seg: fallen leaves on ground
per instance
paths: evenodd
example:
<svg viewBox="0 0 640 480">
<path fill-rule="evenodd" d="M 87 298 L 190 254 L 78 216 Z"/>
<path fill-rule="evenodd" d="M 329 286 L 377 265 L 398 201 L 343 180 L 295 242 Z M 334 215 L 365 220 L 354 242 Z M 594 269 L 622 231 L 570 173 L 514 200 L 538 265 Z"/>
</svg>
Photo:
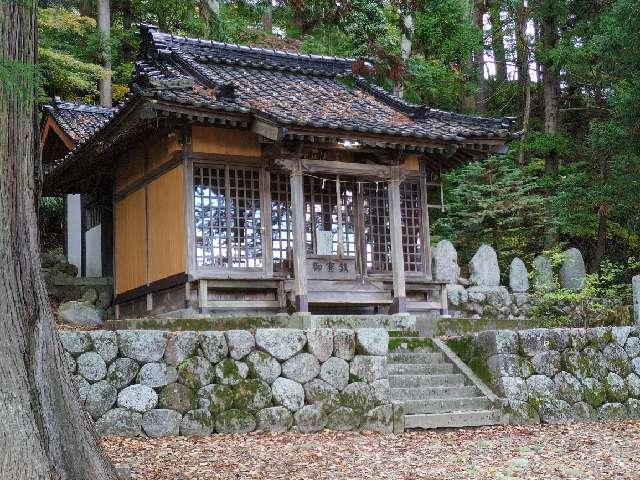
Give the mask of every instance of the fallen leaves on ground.
<svg viewBox="0 0 640 480">
<path fill-rule="evenodd" d="M 108 437 L 102 441 L 113 462 L 130 465 L 133 480 L 197 480 L 223 479 L 242 480 L 265 479 L 307 480 L 388 479 L 398 480 L 429 479 L 495 479 L 499 480 L 534 479 L 640 479 L 640 422 L 582 423 L 555 425 L 501 426 L 441 431 L 410 431 L 397 436 L 368 433 L 326 431 L 316 434 L 278 433 L 271 434 L 219 435 L 204 437 L 174 437 L 157 439 Z"/>
</svg>

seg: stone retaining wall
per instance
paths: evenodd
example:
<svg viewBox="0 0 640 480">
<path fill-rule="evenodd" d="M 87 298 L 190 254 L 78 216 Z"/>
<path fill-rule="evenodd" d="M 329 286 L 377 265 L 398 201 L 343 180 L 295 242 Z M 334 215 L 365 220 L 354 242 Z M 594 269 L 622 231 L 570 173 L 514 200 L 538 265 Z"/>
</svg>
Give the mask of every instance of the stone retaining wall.
<svg viewBox="0 0 640 480">
<path fill-rule="evenodd" d="M 394 432 L 403 430 L 402 407 L 390 403 L 387 370 L 388 332 L 380 328 L 343 329 L 322 328 L 307 330 L 281 328 L 275 329 L 170 332 L 157 330 L 95 331 L 85 332 L 61 331 L 60 335 L 70 369 L 87 412 L 94 418 L 99 434 L 130 436 L 206 435 L 214 433 L 246 433 L 254 430 L 314 432 L 324 429 Z"/>
<path fill-rule="evenodd" d="M 571 328 L 522 330 L 518 332 L 507 330 L 486 331 L 471 336 L 449 339 L 448 344 L 482 377 L 491 384 L 497 394 L 503 398 L 512 422 L 528 421 L 557 422 L 575 420 L 619 420 L 629 418 L 640 418 L 640 346 L 639 329 L 635 327 L 600 327 L 589 329 Z"/>
</svg>

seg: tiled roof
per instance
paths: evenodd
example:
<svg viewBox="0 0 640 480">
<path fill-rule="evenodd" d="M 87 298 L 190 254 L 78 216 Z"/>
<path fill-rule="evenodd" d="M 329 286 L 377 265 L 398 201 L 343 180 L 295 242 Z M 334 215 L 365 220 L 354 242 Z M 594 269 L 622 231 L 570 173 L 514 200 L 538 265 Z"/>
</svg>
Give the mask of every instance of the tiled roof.
<svg viewBox="0 0 640 480">
<path fill-rule="evenodd" d="M 489 119 L 451 113 L 410 104 L 352 74 L 353 59 L 309 55 L 228 44 L 161 33 L 154 27 L 143 25 L 141 29 L 143 37 L 140 59 L 136 65 L 135 88 L 138 93 L 176 103 L 228 112 L 249 113 L 288 128 L 328 129 L 459 142 L 476 138 L 509 138 L 512 121 L 508 119 Z"/>
<path fill-rule="evenodd" d="M 109 120 L 116 109 L 107 107 L 74 102 L 61 101 L 57 96 L 50 105 L 45 105 L 43 108 L 46 113 L 50 114 L 64 132 L 72 139 L 75 144 L 85 140 L 90 137 Z"/>
</svg>

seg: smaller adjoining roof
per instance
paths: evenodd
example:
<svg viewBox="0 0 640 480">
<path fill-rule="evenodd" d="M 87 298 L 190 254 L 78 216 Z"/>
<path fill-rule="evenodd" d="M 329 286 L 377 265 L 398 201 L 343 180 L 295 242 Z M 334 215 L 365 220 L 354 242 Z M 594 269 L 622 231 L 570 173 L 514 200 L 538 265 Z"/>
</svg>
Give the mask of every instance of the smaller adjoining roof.
<svg viewBox="0 0 640 480">
<path fill-rule="evenodd" d="M 75 102 L 63 101 L 58 97 L 54 97 L 53 101 L 49 104 L 43 106 L 43 111 L 51 116 L 62 130 L 76 145 L 81 142 L 89 138 L 99 129 L 107 123 L 117 109 L 114 107 L 106 107 Z"/>
</svg>

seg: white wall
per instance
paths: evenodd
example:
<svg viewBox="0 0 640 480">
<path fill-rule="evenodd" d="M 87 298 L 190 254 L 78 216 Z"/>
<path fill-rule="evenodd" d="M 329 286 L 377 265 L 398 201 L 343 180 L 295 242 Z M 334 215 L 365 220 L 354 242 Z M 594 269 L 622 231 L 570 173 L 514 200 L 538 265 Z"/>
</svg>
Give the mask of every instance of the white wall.
<svg viewBox="0 0 640 480">
<path fill-rule="evenodd" d="M 86 245 L 86 249 L 85 253 L 86 257 L 86 261 L 85 266 L 86 268 L 85 277 L 101 277 L 102 275 L 101 235 L 101 225 L 97 225 L 85 233 Z"/>
<path fill-rule="evenodd" d="M 67 256 L 68 262 L 76 266 L 78 270 L 78 275 L 80 275 L 81 269 L 81 194 L 71 194 L 66 196 L 67 209 L 66 210 L 66 227 L 67 249 Z"/>
</svg>

